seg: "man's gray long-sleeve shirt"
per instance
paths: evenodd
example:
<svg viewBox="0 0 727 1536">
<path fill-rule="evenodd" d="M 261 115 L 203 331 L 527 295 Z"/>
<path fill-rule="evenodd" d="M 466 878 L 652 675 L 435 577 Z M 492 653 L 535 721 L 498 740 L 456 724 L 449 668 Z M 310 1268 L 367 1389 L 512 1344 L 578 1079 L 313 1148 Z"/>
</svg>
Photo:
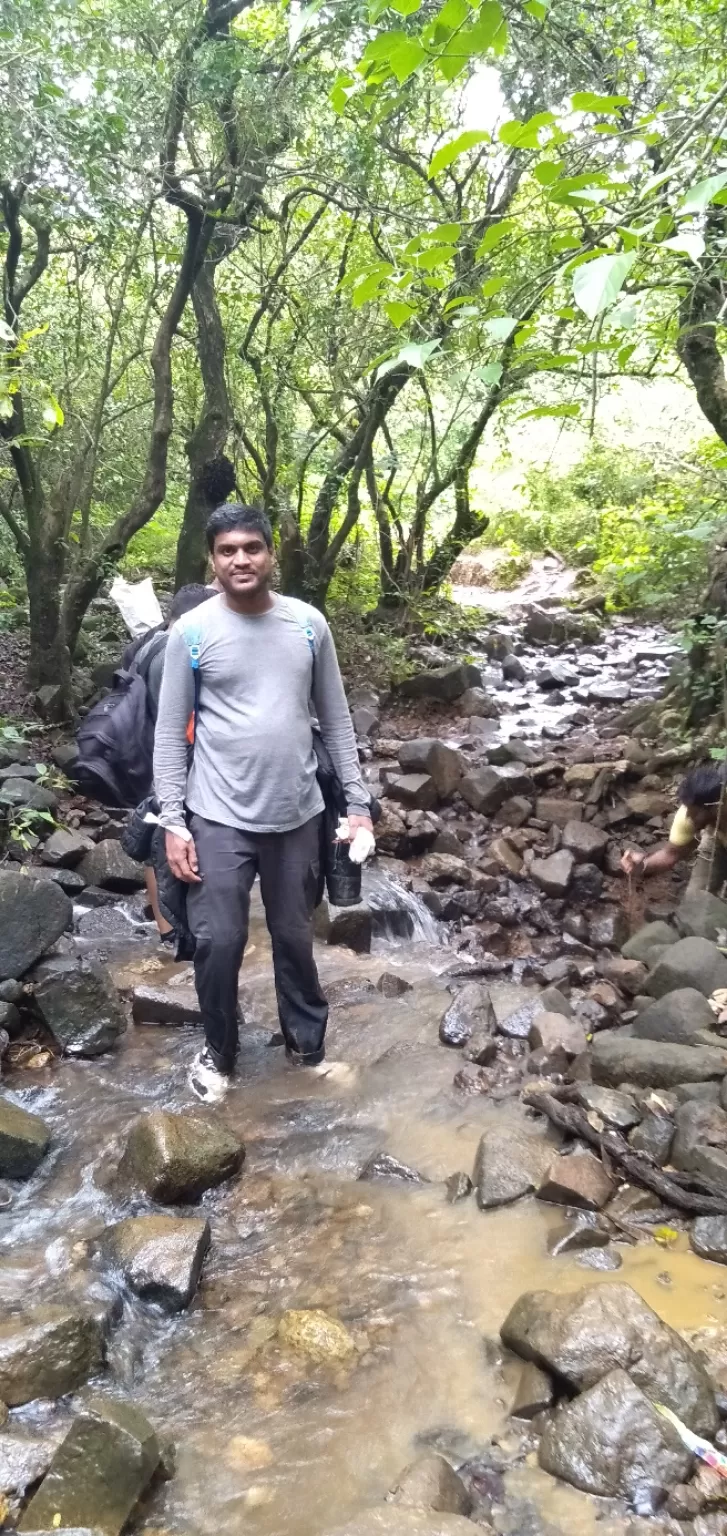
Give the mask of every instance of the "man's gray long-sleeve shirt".
<svg viewBox="0 0 727 1536">
<path fill-rule="evenodd" d="M 368 814 L 370 800 L 362 780 L 354 734 L 330 629 L 320 612 L 298 601 L 274 595 L 270 611 L 250 617 L 233 611 L 222 594 L 181 618 L 172 630 L 167 644 L 155 739 L 154 764 L 155 790 L 161 806 L 160 821 L 165 827 L 184 825 L 184 807 L 210 821 L 262 833 L 289 831 L 305 823 L 323 808 L 323 799 L 317 782 L 311 711 L 315 716 L 345 791 L 349 811 Z M 194 678 L 189 646 L 199 647 L 200 707 L 193 761 L 188 775 L 187 726 L 194 707 Z"/>
</svg>

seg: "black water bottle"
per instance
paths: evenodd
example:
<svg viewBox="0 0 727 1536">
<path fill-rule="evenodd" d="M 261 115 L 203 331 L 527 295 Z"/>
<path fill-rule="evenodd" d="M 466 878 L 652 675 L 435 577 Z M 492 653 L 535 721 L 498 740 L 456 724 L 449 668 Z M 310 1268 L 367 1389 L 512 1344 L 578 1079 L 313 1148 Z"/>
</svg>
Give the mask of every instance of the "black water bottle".
<svg viewBox="0 0 727 1536">
<path fill-rule="evenodd" d="M 353 862 L 350 858 L 348 842 L 333 842 L 327 862 L 326 883 L 330 902 L 337 907 L 349 907 L 360 903 L 362 899 L 362 866 Z"/>
</svg>

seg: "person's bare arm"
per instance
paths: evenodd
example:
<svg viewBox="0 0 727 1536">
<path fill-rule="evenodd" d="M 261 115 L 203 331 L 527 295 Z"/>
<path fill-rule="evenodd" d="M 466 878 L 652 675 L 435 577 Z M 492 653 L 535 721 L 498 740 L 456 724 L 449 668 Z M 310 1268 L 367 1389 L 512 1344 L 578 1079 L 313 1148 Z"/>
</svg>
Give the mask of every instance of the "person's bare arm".
<svg viewBox="0 0 727 1536">
<path fill-rule="evenodd" d="M 636 874 L 642 877 L 646 877 L 663 872 L 668 872 L 694 852 L 695 844 L 676 845 L 668 843 L 648 856 L 637 850 L 627 849 L 621 858 L 621 868 L 627 874 Z"/>
</svg>

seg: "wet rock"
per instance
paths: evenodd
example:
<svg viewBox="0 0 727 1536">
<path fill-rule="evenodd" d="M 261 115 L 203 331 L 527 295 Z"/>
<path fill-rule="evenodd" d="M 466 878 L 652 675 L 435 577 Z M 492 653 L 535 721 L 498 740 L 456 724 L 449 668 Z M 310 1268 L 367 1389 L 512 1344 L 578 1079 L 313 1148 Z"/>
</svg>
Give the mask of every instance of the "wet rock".
<svg viewBox="0 0 727 1536">
<path fill-rule="evenodd" d="M 547 1052 L 560 1048 L 570 1058 L 580 1055 L 587 1047 L 586 1033 L 577 1019 L 569 1019 L 558 1013 L 544 1012 L 536 1015 L 530 1028 L 529 1043 L 533 1049 L 544 1048 Z"/>
<path fill-rule="evenodd" d="M 506 800 L 518 794 L 531 799 L 534 795 L 534 784 L 526 768 L 516 763 L 507 763 L 500 767 L 485 765 L 465 775 L 459 783 L 459 792 L 474 811 L 488 815 L 494 815 Z"/>
<path fill-rule="evenodd" d="M 46 1473 L 63 1432 L 58 1426 L 47 1426 L 43 1433 L 32 1433 L 18 1425 L 6 1431 L 0 1431 L 0 1495 L 14 1495 L 24 1497 L 29 1489 Z"/>
<path fill-rule="evenodd" d="M 319 1309 L 301 1310 L 292 1309 L 284 1313 L 278 1326 L 277 1337 L 283 1345 L 319 1364 L 337 1364 L 351 1361 L 357 1350 L 352 1336 L 340 1321 Z"/>
<path fill-rule="evenodd" d="M 73 898 L 78 897 L 86 888 L 86 884 L 77 870 L 64 867 L 41 866 L 33 867 L 33 879 L 50 881 Z"/>
<path fill-rule="evenodd" d="M 575 762 L 566 769 L 563 780 L 564 785 L 568 788 L 590 788 L 595 782 L 603 771 L 603 764 L 592 762 Z"/>
<path fill-rule="evenodd" d="M 718 942 L 720 934 L 727 931 L 727 902 L 707 892 L 684 896 L 675 914 L 675 923 L 681 937 L 700 937 L 709 941 Z"/>
<path fill-rule="evenodd" d="M 595 864 L 586 863 L 575 866 L 570 887 L 570 898 L 577 906 L 597 901 L 600 897 L 602 892 L 604 879 L 603 872 Z"/>
<path fill-rule="evenodd" d="M 383 972 L 376 983 L 376 990 L 385 997 L 391 999 L 397 998 L 413 990 L 412 984 L 395 972 Z"/>
<path fill-rule="evenodd" d="M 691 937 L 680 940 L 666 949 L 654 966 L 647 980 L 645 989 L 651 996 L 659 998 L 678 989 L 693 988 L 708 998 L 715 990 L 727 987 L 727 959 L 713 943 L 698 937 Z"/>
<path fill-rule="evenodd" d="M 157 1304 L 170 1313 L 181 1311 L 189 1305 L 197 1288 L 204 1260 L 210 1245 L 210 1224 L 203 1219 L 148 1215 L 128 1218 L 109 1228 L 104 1235 L 101 1244 L 103 1254 L 122 1274 L 133 1291 L 144 1299 Z"/>
<path fill-rule="evenodd" d="M 553 1013 L 561 1014 L 571 1019 L 574 1015 L 573 1007 L 567 998 L 554 986 L 547 986 L 539 995 L 539 1000 L 544 1010 Z"/>
<path fill-rule="evenodd" d="M 476 1030 L 465 1045 L 463 1053 L 465 1059 L 479 1066 L 487 1066 L 497 1059 L 497 1042 L 494 1036 L 483 1031 Z"/>
<path fill-rule="evenodd" d="M 553 1159 L 537 1191 L 537 1198 L 544 1202 L 595 1211 L 602 1209 L 614 1192 L 614 1184 L 606 1172 L 599 1158 L 588 1150 Z"/>
<path fill-rule="evenodd" d="M 510 653 L 502 658 L 501 664 L 504 680 L 518 683 L 524 683 L 527 679 L 527 672 L 523 663 L 514 653 Z"/>
<path fill-rule="evenodd" d="M 92 1397 L 74 1422 L 54 1456 L 45 1479 L 23 1515 L 20 1528 L 24 1532 L 88 1527 L 105 1536 L 118 1536 L 160 1464 L 160 1448 L 155 1432 L 141 1411 L 131 1404 L 107 1398 Z"/>
<path fill-rule="evenodd" d="M 378 733 L 380 719 L 378 709 L 364 705 L 352 708 L 351 715 L 354 731 L 357 737 L 373 737 Z"/>
<path fill-rule="evenodd" d="M 537 670 L 535 674 L 535 680 L 538 687 L 545 691 L 551 692 L 566 687 L 576 686 L 579 681 L 579 674 L 565 662 L 556 659 Z"/>
<path fill-rule="evenodd" d="M 581 1251 L 577 1256 L 575 1261 L 580 1268 L 606 1272 L 614 1272 L 622 1267 L 622 1259 L 620 1254 L 613 1249 L 602 1247 L 592 1247 Z"/>
<path fill-rule="evenodd" d="M 602 913 L 592 919 L 589 929 L 589 940 L 592 947 L 597 949 L 608 948 L 618 949 L 628 937 L 628 920 L 622 908 L 616 908 Z"/>
<path fill-rule="evenodd" d="M 119 1168 L 121 1177 L 141 1186 L 151 1198 L 165 1204 L 195 1199 L 207 1189 L 225 1182 L 240 1171 L 245 1157 L 244 1148 L 237 1138 L 221 1121 L 208 1119 L 196 1114 L 172 1114 L 158 1109 L 139 1118 L 131 1128 Z"/>
<path fill-rule="evenodd" d="M 201 1024 L 201 1010 L 195 991 L 190 987 L 154 987 L 141 984 L 135 987 L 132 996 L 132 1017 L 136 1024 L 150 1023 L 164 1025 Z"/>
<path fill-rule="evenodd" d="M 666 994 L 646 1007 L 638 1016 L 633 1026 L 634 1037 L 667 1041 L 678 1044 L 690 1044 L 701 1032 L 713 1030 L 715 1018 L 703 993 L 693 988 L 679 988 Z"/>
<path fill-rule="evenodd" d="M 495 860 L 504 873 L 512 878 L 517 879 L 521 874 L 523 867 L 523 860 L 519 853 L 510 845 L 505 838 L 498 838 L 491 843 L 488 850 L 489 857 Z"/>
<path fill-rule="evenodd" d="M 405 776 L 428 776 L 433 780 L 437 797 L 442 800 L 448 800 L 456 789 L 464 771 L 464 761 L 460 752 L 433 738 L 421 738 L 402 743 L 399 753 L 399 762 Z"/>
<path fill-rule="evenodd" d="M 98 1322 L 90 1313 L 62 1306 L 40 1306 L 0 1322 L 0 1400 L 13 1408 L 37 1398 L 54 1398 L 75 1390 L 102 1367 L 104 1359 L 102 1330 Z"/>
<path fill-rule="evenodd" d="M 699 1171 L 702 1152 L 707 1148 L 715 1148 L 724 1152 L 727 1148 L 727 1113 L 717 1104 L 692 1100 L 678 1105 L 675 1114 L 676 1131 L 671 1153 L 674 1166 L 689 1173 Z"/>
<path fill-rule="evenodd" d="M 386 1181 L 420 1185 L 429 1182 L 422 1175 L 390 1154 L 380 1151 L 373 1155 L 366 1163 L 358 1176 L 359 1181 L 369 1182 L 382 1180 Z"/>
<path fill-rule="evenodd" d="M 54 812 L 58 805 L 58 797 L 56 793 L 42 785 L 34 783 L 25 778 L 5 779 L 0 790 L 0 806 L 11 808 Z"/>
<path fill-rule="evenodd" d="M 42 964 L 32 975 L 35 1002 L 46 1026 L 64 1053 L 71 1056 L 95 1057 L 111 1049 L 126 1030 L 127 1019 L 108 968 L 99 964 L 63 958 Z"/>
<path fill-rule="evenodd" d="M 50 866 L 71 868 L 78 864 L 85 855 L 93 850 L 95 845 L 92 839 L 82 832 L 61 828 L 50 834 L 41 851 L 41 861 Z"/>
<path fill-rule="evenodd" d="M 447 1178 L 445 1186 L 447 1203 L 457 1203 L 470 1195 L 474 1187 L 471 1179 L 464 1171 L 458 1171 Z"/>
<path fill-rule="evenodd" d="M 429 774 L 411 773 L 392 778 L 388 783 L 386 789 L 387 795 L 407 807 L 426 810 L 432 808 L 437 802 L 438 796 L 434 780 Z"/>
<path fill-rule="evenodd" d="M 129 858 L 118 840 L 109 838 L 95 845 L 84 857 L 79 867 L 79 871 L 87 885 L 96 886 L 122 893 L 128 893 L 144 887 L 145 882 L 143 866 Z"/>
<path fill-rule="evenodd" d="M 599 956 L 598 963 L 598 971 L 609 983 L 623 991 L 629 996 L 633 997 L 642 992 L 648 973 L 645 965 L 641 961 L 614 956 Z"/>
<path fill-rule="evenodd" d="M 577 1101 L 582 1108 L 599 1116 L 604 1126 L 625 1132 L 638 1125 L 642 1118 L 642 1113 L 630 1095 L 596 1085 L 584 1083 L 577 1086 Z"/>
<path fill-rule="evenodd" d="M 556 1144 L 550 1130 L 504 1117 L 501 1123 L 492 1124 L 481 1137 L 476 1156 L 473 1177 L 478 1205 L 483 1211 L 510 1203 L 536 1190 L 553 1157 Z"/>
<path fill-rule="evenodd" d="M 545 859 L 534 859 L 530 867 L 530 877 L 548 896 L 561 897 L 567 893 L 574 867 L 574 857 L 569 851 L 563 849 Z"/>
<path fill-rule="evenodd" d="M 351 1521 L 326 1531 L 323 1536 L 473 1536 L 473 1524 L 469 1519 L 460 1516 L 392 1505 L 384 1505 L 356 1517 Z M 495 1536 L 490 1526 L 477 1526 L 477 1531 L 482 1530 L 484 1536 Z"/>
<path fill-rule="evenodd" d="M 630 1038 L 619 1031 L 601 1031 L 594 1040 L 591 1053 L 593 1078 L 596 1083 L 617 1088 L 623 1082 L 645 1087 L 671 1088 L 680 1083 L 699 1082 L 722 1078 L 727 1070 L 727 1051 L 701 1046 L 686 1046 L 648 1040 Z"/>
<path fill-rule="evenodd" d="M 420 876 L 437 890 L 454 884 L 469 886 L 477 873 L 461 856 L 448 853 L 438 853 L 432 852 L 425 856 L 417 866 Z"/>
<path fill-rule="evenodd" d="M 634 1128 L 629 1137 L 629 1142 L 634 1151 L 646 1153 L 658 1166 L 663 1166 L 670 1161 L 671 1148 L 674 1134 L 674 1122 L 668 1117 L 654 1113 L 646 1113 L 643 1118 L 640 1125 Z"/>
<path fill-rule="evenodd" d="M 590 698 L 600 703 L 609 704 L 617 704 L 626 702 L 631 697 L 631 690 L 628 684 L 606 679 L 600 680 L 596 679 L 589 686 Z"/>
<path fill-rule="evenodd" d="M 650 968 L 654 966 L 668 947 L 676 943 L 679 936 L 674 928 L 662 919 L 644 924 L 622 947 L 622 954 L 624 958 L 641 962 Z"/>
<path fill-rule="evenodd" d="M 515 1353 L 562 1378 L 574 1391 L 588 1390 L 616 1366 L 627 1370 L 634 1384 L 652 1399 L 672 1408 L 696 1433 L 713 1434 L 718 1422 L 714 1397 L 705 1367 L 697 1354 L 628 1285 L 607 1283 L 588 1287 L 567 1295 L 546 1291 L 524 1293 L 516 1302 L 501 1329 L 502 1342 Z"/>
<path fill-rule="evenodd" d="M 525 1040 L 529 1038 L 530 1032 L 535 1018 L 546 1009 L 541 996 L 536 994 L 503 1020 L 499 1020 L 497 1026 L 498 1032 L 508 1038 Z"/>
<path fill-rule="evenodd" d="M 515 795 L 507 799 L 502 805 L 494 818 L 496 824 L 513 829 L 518 829 L 523 826 L 532 814 L 532 802 L 523 796 Z"/>
<path fill-rule="evenodd" d="M 465 1516 L 469 1515 L 472 1508 L 472 1499 L 463 1481 L 443 1456 L 431 1454 L 420 1458 L 403 1471 L 389 1492 L 388 1500 L 394 1504 Z"/>
<path fill-rule="evenodd" d="M 699 1256 L 717 1263 L 727 1264 L 727 1216 L 699 1216 L 693 1223 L 690 1235 L 690 1242 L 693 1249 Z"/>
<path fill-rule="evenodd" d="M 498 702 L 482 687 L 472 687 L 467 689 L 458 702 L 459 711 L 463 716 L 486 719 L 495 719 L 499 717 L 500 709 Z"/>
<path fill-rule="evenodd" d="M 315 912 L 314 927 L 316 936 L 329 945 L 339 945 L 347 947 L 360 954 L 370 953 L 373 934 L 373 916 L 371 908 L 364 902 L 352 907 L 336 907 L 324 897 Z"/>
<path fill-rule="evenodd" d="M 23 1109 L 4 1096 L 0 1100 L 0 1177 L 25 1180 L 34 1174 L 47 1152 L 51 1138 L 51 1128 L 38 1116 Z"/>
<path fill-rule="evenodd" d="M 674 1428 L 658 1414 L 652 1403 L 623 1369 L 614 1369 L 573 1402 L 563 1404 L 545 1426 L 538 1453 L 540 1467 L 585 1492 L 596 1495 L 643 1500 L 646 1496 L 655 1507 L 662 1502 L 670 1485 L 685 1479 L 690 1469 L 690 1454 L 682 1445 Z"/>
<path fill-rule="evenodd" d="M 474 1034 L 491 1035 L 496 1027 L 496 1019 L 488 988 L 481 983 L 473 982 L 465 985 L 456 995 L 442 1018 L 439 1028 L 439 1038 L 442 1044 L 457 1048 L 465 1045 Z"/>
<path fill-rule="evenodd" d="M 578 1252 L 609 1245 L 612 1234 L 606 1219 L 591 1211 L 581 1210 L 578 1215 L 567 1221 L 550 1233 L 547 1245 L 550 1257 L 557 1257 L 565 1253 Z"/>
<path fill-rule="evenodd" d="M 553 1405 L 554 1398 L 554 1390 L 551 1378 L 534 1364 L 526 1363 L 522 1368 L 513 1403 L 510 1410 L 510 1417 L 530 1420 Z"/>
<path fill-rule="evenodd" d="M 534 603 L 530 608 L 525 622 L 524 635 L 526 641 L 532 644 L 563 644 L 574 639 L 583 639 L 596 644 L 601 634 L 600 626 L 592 615 L 584 613 L 575 614 L 564 608 L 543 608 Z"/>
<path fill-rule="evenodd" d="M 470 664 L 464 663 L 444 666 L 406 678 L 398 686 L 397 690 L 400 696 L 411 698 L 428 698 L 444 702 L 451 702 L 461 697 L 469 687 L 479 687 L 481 683 L 481 674 L 478 668 Z"/>
<path fill-rule="evenodd" d="M 1 871 L 0 876 L 0 980 L 21 977 L 72 925 L 73 911 L 71 901 L 56 884 L 22 874 L 18 875 Z"/>
</svg>

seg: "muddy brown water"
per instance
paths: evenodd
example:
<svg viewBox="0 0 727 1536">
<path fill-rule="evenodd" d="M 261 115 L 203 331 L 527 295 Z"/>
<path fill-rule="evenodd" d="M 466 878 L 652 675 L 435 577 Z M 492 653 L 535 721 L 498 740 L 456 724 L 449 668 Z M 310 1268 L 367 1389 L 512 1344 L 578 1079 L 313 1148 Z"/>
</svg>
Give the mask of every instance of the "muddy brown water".
<svg viewBox="0 0 727 1536">
<path fill-rule="evenodd" d="M 479 1135 L 494 1117 L 520 1114 L 515 1103 L 460 1097 L 452 1082 L 461 1058 L 437 1041 L 452 956 L 424 913 L 410 940 L 378 939 L 369 957 L 330 947 L 318 950 L 322 979 L 333 995 L 328 1056 L 351 1069 L 345 1078 L 320 1079 L 288 1067 L 269 1039 L 277 1026 L 267 937 L 257 901 L 242 978 L 246 1019 L 238 1079 L 219 1113 L 245 1140 L 248 1155 L 241 1178 L 199 1202 L 211 1221 L 213 1241 L 197 1297 L 186 1315 L 171 1320 L 125 1293 L 122 1318 L 112 1333 L 105 1387 L 137 1403 L 177 1449 L 177 1475 L 156 1488 L 132 1528 L 155 1536 L 319 1536 L 382 1498 L 402 1467 L 424 1448 L 436 1446 L 458 1464 L 499 1438 L 505 1458 L 515 1452 L 496 1526 L 503 1536 L 612 1535 L 625 1529 L 623 1518 L 547 1477 L 507 1418 L 518 1368 L 500 1359 L 494 1340 L 513 1301 L 526 1288 L 574 1289 L 612 1278 L 579 1268 L 573 1257 L 548 1258 L 546 1236 L 563 1214 L 530 1200 L 484 1215 L 471 1198 L 449 1206 L 442 1182 L 456 1170 L 471 1171 Z M 7 1077 L 6 1087 L 54 1126 L 51 1158 L 0 1219 L 0 1308 L 69 1296 L 108 1295 L 110 1280 L 88 1257 L 93 1238 L 110 1222 L 150 1205 L 118 1196 L 112 1175 L 126 1132 L 136 1115 L 156 1105 L 180 1112 L 195 1107 L 185 1079 L 200 1036 L 194 1028 L 130 1027 L 115 1054 Z M 722 1270 L 693 1256 L 682 1238 L 672 1251 L 652 1243 L 621 1248 L 621 1273 L 671 1325 L 683 1330 L 727 1326 L 727 1287 Z M 272 1336 L 285 1309 L 321 1307 L 344 1322 L 358 1345 L 354 1364 L 330 1370 L 284 1352 Z M 190 986 L 189 968 L 170 966 L 150 940 L 109 944 L 108 957 L 119 983 L 175 981 Z M 382 1148 L 414 1167 L 430 1182 L 418 1187 L 357 1180 L 366 1159 Z M 33 1404 L 12 1414 L 13 1422 L 46 1430 L 67 1419 L 68 1405 Z M 368 990 L 384 970 L 400 972 L 413 989 L 394 1001 Z M 522 989 L 498 979 L 491 988 L 496 1008 L 506 1014 L 522 999 Z"/>
</svg>

